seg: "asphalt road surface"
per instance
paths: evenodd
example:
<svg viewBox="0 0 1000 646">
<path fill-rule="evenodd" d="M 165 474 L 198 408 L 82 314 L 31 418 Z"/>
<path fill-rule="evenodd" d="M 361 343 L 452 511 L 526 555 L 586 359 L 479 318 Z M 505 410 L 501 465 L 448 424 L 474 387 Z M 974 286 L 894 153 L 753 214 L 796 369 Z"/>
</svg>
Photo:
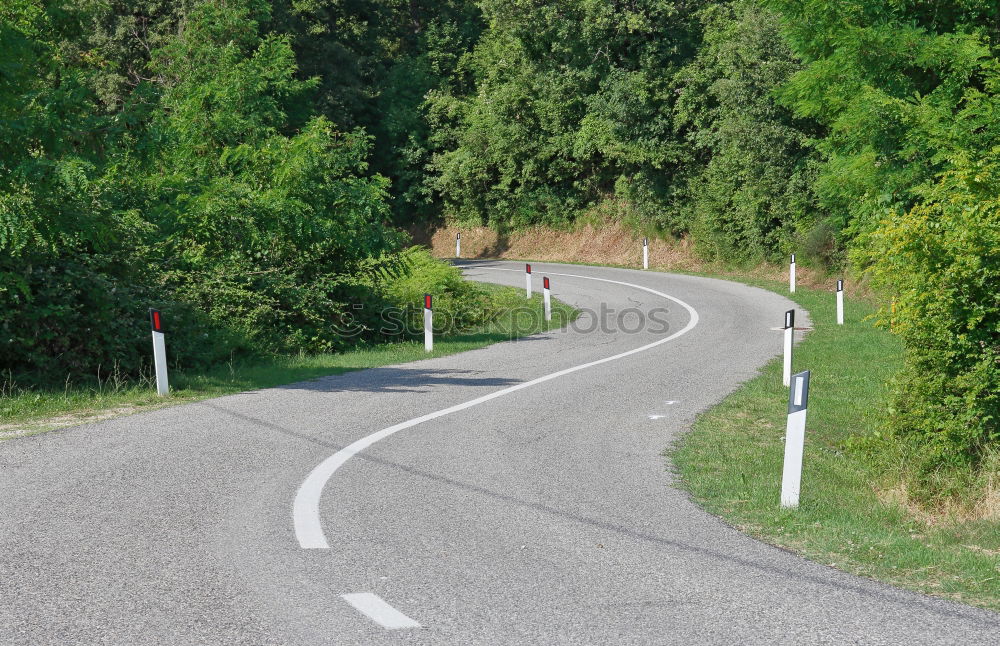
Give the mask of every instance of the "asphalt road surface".
<svg viewBox="0 0 1000 646">
<path fill-rule="evenodd" d="M 941 644 L 1000 644 L 1000 616 L 857 578 L 749 539 L 700 509 L 677 489 L 662 452 L 695 418 L 780 352 L 782 313 L 793 304 L 772 293 L 724 281 L 637 271 L 537 263 L 534 285 L 549 274 L 555 297 L 588 311 L 572 328 L 457 355 L 224 397 L 0 443 L 0 644 Z M 520 263 L 464 263 L 469 278 L 521 287 L 525 281 Z"/>
</svg>

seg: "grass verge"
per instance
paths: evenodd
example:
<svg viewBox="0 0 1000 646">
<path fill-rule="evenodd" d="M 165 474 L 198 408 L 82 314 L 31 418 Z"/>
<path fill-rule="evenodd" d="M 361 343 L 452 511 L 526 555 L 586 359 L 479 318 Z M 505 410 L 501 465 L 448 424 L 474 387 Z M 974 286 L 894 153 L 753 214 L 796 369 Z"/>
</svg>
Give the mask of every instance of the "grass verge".
<svg viewBox="0 0 1000 646">
<path fill-rule="evenodd" d="M 157 396 L 154 385 L 148 382 L 125 381 L 112 377 L 87 386 L 68 385 L 60 390 L 22 389 L 8 382 L 0 396 L 0 439 L 28 435 L 64 427 L 243 391 L 270 387 L 363 369 L 449 355 L 533 334 L 568 323 L 578 314 L 575 308 L 552 299 L 553 321 L 548 323 L 544 320 L 541 296 L 535 295 L 531 301 L 525 301 L 522 290 L 509 287 L 482 285 L 499 300 L 517 302 L 518 310 L 508 310 L 493 322 L 479 329 L 435 338 L 433 353 L 425 352 L 422 340 L 376 345 L 338 354 L 284 357 L 239 361 L 198 372 L 172 371 L 170 375 L 171 393 L 166 398 Z"/>
<path fill-rule="evenodd" d="M 796 348 L 795 371 L 812 370 L 800 509 L 780 510 L 779 497 L 788 393 L 781 383 L 781 360 L 773 361 L 754 379 L 696 421 L 691 431 L 669 452 L 686 488 L 700 504 L 742 531 L 767 542 L 799 552 L 809 558 L 849 572 L 934 595 L 1000 611 L 1000 527 L 995 521 L 926 516 L 892 501 L 893 475 L 879 470 L 870 459 L 849 449 L 848 437 L 871 433 L 879 424 L 888 392 L 886 384 L 902 366 L 902 348 L 893 336 L 864 319 L 872 312 L 870 305 L 848 300 L 844 327 L 835 325 L 835 302 L 832 292 L 800 288 L 791 298 L 810 313 L 815 327 Z M 785 295 L 787 286 L 773 281 L 748 281 Z"/>
</svg>

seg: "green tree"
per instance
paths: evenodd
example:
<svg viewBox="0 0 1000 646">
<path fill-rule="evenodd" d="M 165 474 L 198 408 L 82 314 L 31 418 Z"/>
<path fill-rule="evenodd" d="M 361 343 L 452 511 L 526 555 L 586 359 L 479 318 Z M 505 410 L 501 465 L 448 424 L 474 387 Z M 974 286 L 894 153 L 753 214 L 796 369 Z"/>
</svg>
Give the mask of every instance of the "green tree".
<svg viewBox="0 0 1000 646">
<path fill-rule="evenodd" d="M 388 215 L 385 179 L 366 175 L 367 138 L 363 133 L 339 134 L 325 117 L 311 117 L 300 130 L 288 135 L 287 106 L 306 101 L 317 82 L 297 79 L 295 60 L 288 37 L 261 34 L 249 9 L 204 2 L 187 15 L 183 29 L 154 52 L 152 70 L 162 81 L 162 102 L 142 147 L 148 154 L 148 174 L 140 186 L 151 198 L 149 213 L 159 235 L 166 273 L 177 290 L 220 322 L 231 321 L 260 348 L 271 350 L 328 350 L 346 342 L 330 334 L 330 323 L 345 313 L 345 285 L 358 287 L 349 277 L 366 260 L 395 248 L 400 240 L 383 225 Z"/>
<path fill-rule="evenodd" d="M 994 2 L 971 0 L 945 4 L 912 1 L 823 3 L 810 0 L 775 0 L 769 3 L 783 14 L 792 46 L 806 64 L 783 89 L 783 98 L 800 115 L 820 120 L 830 131 L 819 147 L 826 159 L 815 189 L 824 203 L 840 221 L 857 267 L 866 269 L 887 302 L 894 300 L 897 310 L 883 312 L 883 322 L 892 321 L 906 348 L 906 369 L 897 382 L 895 412 L 888 424 L 889 436 L 910 446 L 927 484 L 940 467 L 973 467 L 997 440 L 997 349 L 1000 338 L 997 295 L 998 202 L 1000 187 L 995 180 L 1000 132 L 996 119 L 1000 78 L 994 53 L 1000 42 L 1000 7 Z"/>
<path fill-rule="evenodd" d="M 95 65 L 84 56 L 68 54 L 61 45 L 69 34 L 77 33 L 74 15 L 48 9 L 43 3 L 27 0 L 5 4 L 0 10 L 0 365 L 30 374 L 88 372 L 102 363 L 107 369 L 120 360 L 127 361 L 132 335 L 121 335 L 123 311 L 130 299 L 130 289 L 120 284 L 131 277 L 131 267 L 121 261 L 135 233 L 136 223 L 126 214 L 115 212 L 108 199 L 108 188 L 100 181 L 105 143 L 120 135 L 121 126 L 103 115 L 89 86 Z"/>
<path fill-rule="evenodd" d="M 387 181 L 368 171 L 369 138 L 362 131 L 340 132 L 324 117 L 309 113 L 317 81 L 300 78 L 288 36 L 266 32 L 267 5 L 257 2 L 195 1 L 184 5 L 150 2 L 135 6 L 89 2 L 63 6 L 28 0 L 3 6 L 0 25 L 0 274 L 0 364 L 27 379 L 64 379 L 117 368 L 134 374 L 144 369 L 148 350 L 145 309 L 153 304 L 166 308 L 174 338 L 171 356 L 183 365 L 212 361 L 233 351 L 329 350 L 357 342 L 337 332 L 352 303 L 378 302 L 375 259 L 399 247 L 400 236 L 383 225 L 388 216 Z M 156 25 L 137 35 L 130 30 L 138 24 Z"/>
<path fill-rule="evenodd" d="M 802 241 L 815 240 L 809 247 L 826 262 L 832 261 L 824 224 L 812 189 L 817 167 L 813 141 L 823 134 L 812 120 L 794 118 L 788 109 L 776 104 L 774 95 L 801 66 L 783 38 L 778 16 L 748 1 L 708 6 L 701 14 L 705 34 L 695 59 L 677 73 L 679 94 L 676 109 L 676 124 L 698 155 L 692 163 L 688 193 L 691 234 L 702 254 L 724 261 L 759 261 L 796 248 L 796 233 Z"/>
<path fill-rule="evenodd" d="M 440 195 L 447 215 L 461 219 L 515 226 L 538 222 L 557 223 L 569 219 L 575 211 L 614 194 L 665 225 L 674 225 L 677 216 L 669 211 L 673 190 L 672 175 L 685 158 L 685 147 L 672 133 L 673 74 L 690 57 L 697 29 L 694 13 L 699 3 L 676 3 L 654 0 L 626 3 L 583 0 L 553 4 L 522 0 L 492 0 L 480 3 L 488 27 L 473 52 L 458 65 L 475 80 L 474 88 L 445 88 L 430 92 L 428 102 L 432 155 L 428 186 Z"/>
<path fill-rule="evenodd" d="M 830 130 L 819 146 L 826 159 L 815 189 L 848 240 L 878 223 L 886 213 L 900 214 L 917 203 L 921 189 L 948 167 L 936 133 L 947 127 L 961 107 L 966 88 L 982 86 L 981 69 L 990 54 L 990 43 L 996 43 L 998 6 L 987 0 L 970 0 L 949 4 L 903 1 L 885 3 L 862 0 L 832 3 L 809 0 L 771 0 L 768 4 L 780 12 L 787 23 L 786 36 L 805 65 L 782 90 L 783 100 L 801 116 L 816 119 Z"/>
<path fill-rule="evenodd" d="M 269 31 L 290 36 L 302 78 L 316 78 L 319 82 L 311 106 L 338 126 L 347 129 L 361 127 L 374 137 L 370 160 L 373 170 L 389 178 L 397 222 L 406 224 L 416 218 L 434 217 L 432 194 L 423 188 L 424 167 L 429 162 L 428 129 L 423 106 L 425 95 L 432 90 L 452 86 L 459 57 L 473 47 L 483 26 L 476 3 L 467 0 L 311 0 L 274 3 L 274 17 L 266 23 Z"/>
</svg>

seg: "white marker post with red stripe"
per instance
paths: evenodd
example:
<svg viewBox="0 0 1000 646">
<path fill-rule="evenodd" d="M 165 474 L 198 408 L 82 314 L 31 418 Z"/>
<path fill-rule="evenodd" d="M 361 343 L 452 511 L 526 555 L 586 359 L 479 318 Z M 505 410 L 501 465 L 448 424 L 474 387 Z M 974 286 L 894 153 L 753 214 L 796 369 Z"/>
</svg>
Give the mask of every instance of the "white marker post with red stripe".
<svg viewBox="0 0 1000 646">
<path fill-rule="evenodd" d="M 149 309 L 152 334 L 155 371 L 156 377 L 157 391 L 159 396 L 166 396 L 169 391 L 166 356 L 165 351 L 165 340 L 160 312 L 155 309 L 151 308 Z"/>
<path fill-rule="evenodd" d="M 783 385 L 787 387 L 790 383 L 792 366 L 793 339 L 794 333 L 794 310 L 790 310 L 785 312 L 784 339 L 784 354 L 783 377 Z"/>
<path fill-rule="evenodd" d="M 810 370 L 794 375 L 794 384 L 790 391 L 786 433 L 781 495 L 781 508 L 796 508 L 799 504 L 804 447 L 804 437 L 806 425 Z"/>
<path fill-rule="evenodd" d="M 430 294 L 425 293 L 424 298 L 424 335 L 425 351 L 430 352 L 433 350 L 433 321 L 432 298 Z"/>
<path fill-rule="evenodd" d="M 793 293 L 796 291 L 796 265 L 795 254 L 793 253 L 790 260 L 789 282 L 790 292 Z"/>
<path fill-rule="evenodd" d="M 526 284 L 526 298 L 531 298 L 532 288 L 532 272 L 530 264 L 526 264 L 525 274 Z"/>
<path fill-rule="evenodd" d="M 836 294 L 837 314 L 837 325 L 844 325 L 844 305 L 843 280 L 838 278 Z"/>
<path fill-rule="evenodd" d="M 459 231 L 456 235 L 456 245 L 455 258 L 461 258 L 461 234 Z"/>
<path fill-rule="evenodd" d="M 643 269 L 648 269 L 649 264 L 648 261 L 648 238 L 644 236 L 643 243 Z"/>
<path fill-rule="evenodd" d="M 548 277 L 543 277 L 543 292 L 544 310 L 545 320 L 548 321 L 552 320 L 551 310 L 550 281 Z"/>
</svg>

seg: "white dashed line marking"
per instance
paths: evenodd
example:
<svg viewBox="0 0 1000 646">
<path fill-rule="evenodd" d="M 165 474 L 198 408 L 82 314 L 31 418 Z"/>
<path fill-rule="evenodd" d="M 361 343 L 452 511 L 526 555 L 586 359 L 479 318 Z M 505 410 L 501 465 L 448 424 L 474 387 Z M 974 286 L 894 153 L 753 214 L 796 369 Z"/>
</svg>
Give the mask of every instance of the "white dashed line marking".
<svg viewBox="0 0 1000 646">
<path fill-rule="evenodd" d="M 391 630 L 413 628 L 420 628 L 420 624 L 394 608 L 380 597 L 372 593 L 353 593 L 342 595 L 342 598 L 350 604 L 357 610 L 384 628 Z"/>
</svg>

